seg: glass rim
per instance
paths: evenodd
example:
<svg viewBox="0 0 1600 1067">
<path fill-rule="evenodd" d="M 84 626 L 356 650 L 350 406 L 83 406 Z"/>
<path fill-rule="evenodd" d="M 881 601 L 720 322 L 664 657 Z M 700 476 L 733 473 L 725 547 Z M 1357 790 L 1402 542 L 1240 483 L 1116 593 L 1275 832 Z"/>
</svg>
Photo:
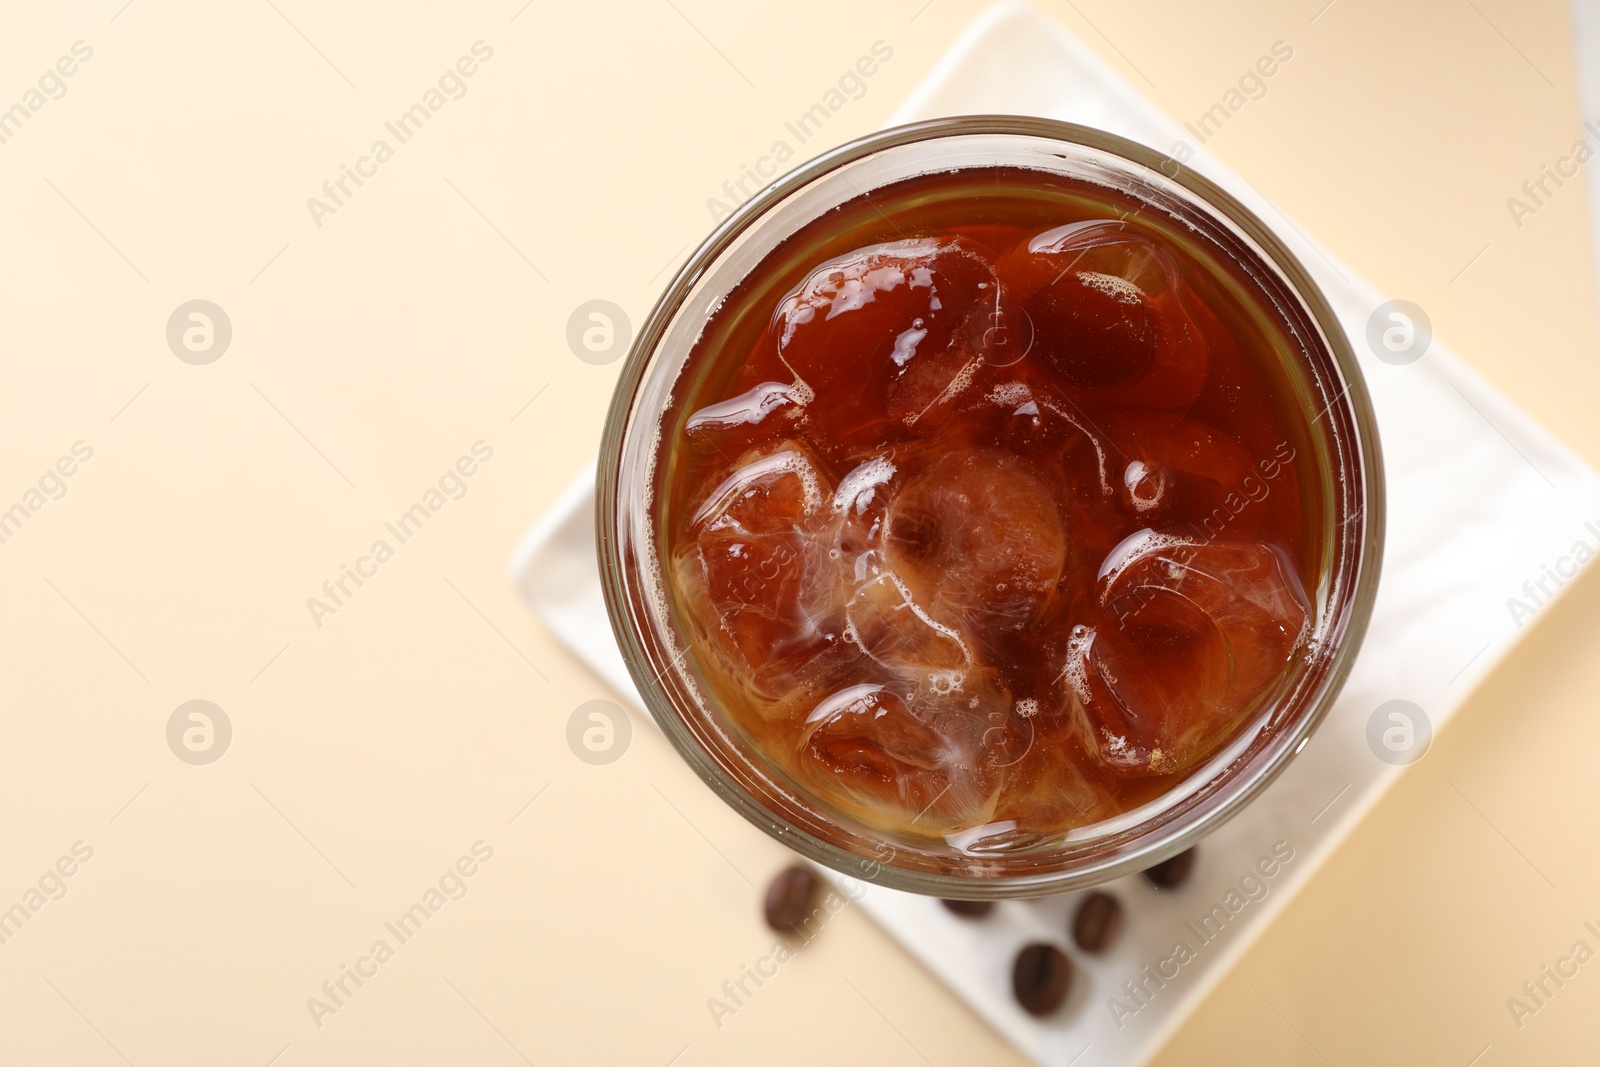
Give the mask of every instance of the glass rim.
<svg viewBox="0 0 1600 1067">
<path fill-rule="evenodd" d="M 892 888 L 941 897 L 983 899 L 1038 896 L 1098 884 L 1143 869 L 1183 851 L 1233 817 L 1281 774 L 1327 715 L 1343 687 L 1370 622 L 1381 567 L 1386 513 L 1381 448 L 1370 396 L 1348 336 L 1316 282 L 1298 259 L 1265 223 L 1224 189 L 1177 160 L 1138 142 L 1091 127 L 1042 118 L 1002 115 L 974 115 L 917 122 L 871 133 L 824 153 L 779 177 L 724 219 L 679 268 L 637 333 L 615 387 L 603 434 L 596 483 L 596 542 L 608 618 L 630 674 L 653 719 L 695 773 L 744 818 L 800 854 L 838 872 Z M 1203 207 L 1242 232 L 1283 279 L 1326 344 L 1326 357 L 1346 386 L 1341 398 L 1351 424 L 1362 511 L 1360 542 L 1349 567 L 1348 591 L 1343 605 L 1343 628 L 1322 674 L 1293 718 L 1284 723 L 1263 766 L 1240 768 L 1217 794 L 1216 802 L 1174 832 L 1129 851 L 1114 851 L 1074 869 L 964 876 L 870 860 L 793 824 L 739 785 L 681 720 L 686 712 L 665 694 L 639 631 L 651 621 L 638 619 L 631 605 L 627 561 L 619 531 L 619 483 L 635 402 L 661 343 L 697 284 L 746 231 L 793 194 L 835 171 L 887 150 L 971 134 L 1031 138 L 1105 153 L 1155 173 L 1186 191 Z M 988 857 L 973 857 L 973 867 L 993 865 Z"/>
</svg>

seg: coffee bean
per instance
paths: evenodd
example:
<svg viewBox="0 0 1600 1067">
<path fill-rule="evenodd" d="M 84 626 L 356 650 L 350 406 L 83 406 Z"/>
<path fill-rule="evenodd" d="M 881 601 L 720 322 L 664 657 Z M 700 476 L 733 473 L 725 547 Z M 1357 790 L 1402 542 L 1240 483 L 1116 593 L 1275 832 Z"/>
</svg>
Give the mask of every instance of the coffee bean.
<svg viewBox="0 0 1600 1067">
<path fill-rule="evenodd" d="M 821 881 L 809 867 L 797 864 L 780 872 L 772 881 L 767 890 L 764 903 L 765 922 L 774 930 L 781 933 L 795 933 L 801 930 L 805 921 L 811 916 Z"/>
<path fill-rule="evenodd" d="M 1151 883 L 1161 889 L 1170 890 L 1180 887 L 1188 880 L 1195 864 L 1197 849 L 1193 847 L 1148 869 L 1144 873 Z"/>
<path fill-rule="evenodd" d="M 1014 962 L 1012 977 L 1014 994 L 1020 1006 L 1035 1016 L 1048 1015 L 1060 1007 L 1070 989 L 1073 967 L 1070 959 L 1055 946 L 1045 943 L 1032 943 L 1021 949 Z"/>
<path fill-rule="evenodd" d="M 994 905 L 993 901 L 981 901 L 942 899 L 942 903 L 951 913 L 964 918 L 974 919 L 981 918 L 989 914 L 993 909 Z"/>
<path fill-rule="evenodd" d="M 1078 907 L 1073 921 L 1072 932 L 1075 944 L 1085 952 L 1098 953 L 1107 947 L 1121 931 L 1123 916 L 1122 907 L 1116 897 L 1097 891 L 1084 898 Z"/>
</svg>

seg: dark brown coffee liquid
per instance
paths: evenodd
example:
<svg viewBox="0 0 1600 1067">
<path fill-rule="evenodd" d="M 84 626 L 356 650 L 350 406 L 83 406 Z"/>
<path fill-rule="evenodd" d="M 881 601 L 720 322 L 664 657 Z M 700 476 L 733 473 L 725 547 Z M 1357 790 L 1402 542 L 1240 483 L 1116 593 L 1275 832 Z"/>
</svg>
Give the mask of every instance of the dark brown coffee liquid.
<svg viewBox="0 0 1600 1067">
<path fill-rule="evenodd" d="M 1145 804 L 1191 773 L 1271 701 L 1309 636 L 1327 509 L 1290 332 L 1235 260 L 1247 256 L 1109 189 L 1020 168 L 978 168 L 905 180 L 843 205 L 798 232 L 756 267 L 711 319 L 682 373 L 663 423 L 655 508 L 667 596 L 712 704 L 801 790 L 885 833 L 943 838 L 960 849 L 999 837 L 1047 837 Z"/>
</svg>

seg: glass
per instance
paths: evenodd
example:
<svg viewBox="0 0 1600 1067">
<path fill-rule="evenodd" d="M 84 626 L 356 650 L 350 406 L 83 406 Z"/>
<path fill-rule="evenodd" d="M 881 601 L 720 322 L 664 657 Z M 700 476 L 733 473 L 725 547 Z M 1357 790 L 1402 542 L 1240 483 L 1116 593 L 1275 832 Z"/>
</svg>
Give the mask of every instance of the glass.
<svg viewBox="0 0 1600 1067">
<path fill-rule="evenodd" d="M 608 614 L 636 685 L 659 726 L 700 777 L 746 818 L 795 850 L 838 871 L 898 889 L 947 897 L 989 898 L 1043 895 L 1103 882 L 1152 865 L 1190 846 L 1262 791 L 1282 770 L 1329 710 L 1349 670 L 1372 612 L 1383 539 L 1383 490 L 1378 441 L 1371 405 L 1350 345 L 1329 306 L 1305 270 L 1259 219 L 1213 184 L 1157 151 L 1100 131 L 1042 119 L 984 116 L 925 122 L 876 133 L 818 158 L 770 186 L 723 223 L 681 269 L 647 319 L 622 371 L 607 422 L 598 471 L 596 531 Z M 663 533 L 653 521 L 661 420 L 676 381 L 706 321 L 743 277 L 786 238 L 822 214 L 887 184 L 953 167 L 1020 167 L 1099 184 L 1144 203 L 1223 245 L 1246 250 L 1232 261 L 1273 303 L 1302 357 L 1285 369 L 1311 428 L 1329 516 L 1312 595 L 1315 637 L 1308 653 L 1291 666 L 1278 695 L 1240 734 L 1173 788 L 1141 807 L 1073 831 L 1046 847 L 974 855 L 933 840 L 892 837 L 829 810 L 768 763 L 709 699 L 688 643 L 674 630 L 660 555 Z"/>
</svg>

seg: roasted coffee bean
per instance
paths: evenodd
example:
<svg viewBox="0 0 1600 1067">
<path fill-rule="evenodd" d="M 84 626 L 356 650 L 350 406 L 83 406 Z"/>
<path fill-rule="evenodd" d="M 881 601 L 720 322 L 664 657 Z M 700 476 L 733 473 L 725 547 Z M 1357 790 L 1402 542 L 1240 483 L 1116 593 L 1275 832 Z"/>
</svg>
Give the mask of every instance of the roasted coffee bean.
<svg viewBox="0 0 1600 1067">
<path fill-rule="evenodd" d="M 1194 866 L 1197 850 L 1193 847 L 1148 869 L 1144 873 L 1151 883 L 1162 889 L 1171 890 L 1182 886 L 1189 878 Z"/>
<path fill-rule="evenodd" d="M 981 918 L 989 914 L 993 909 L 994 905 L 993 901 L 981 901 L 942 899 L 942 903 L 949 911 L 958 916 L 971 919 Z"/>
<path fill-rule="evenodd" d="M 1084 898 L 1077 908 L 1072 927 L 1072 933 L 1075 944 L 1087 953 L 1097 953 L 1108 947 L 1121 931 L 1123 919 L 1122 907 L 1117 898 L 1104 892 L 1096 891 Z"/>
<path fill-rule="evenodd" d="M 1012 977 L 1015 998 L 1024 1009 L 1035 1016 L 1048 1015 L 1060 1007 L 1069 991 L 1073 970 L 1071 960 L 1055 946 L 1045 943 L 1032 943 L 1021 949 L 1014 962 Z"/>
<path fill-rule="evenodd" d="M 765 922 L 774 930 L 781 933 L 795 933 L 800 931 L 814 909 L 820 885 L 819 877 L 807 866 L 797 864 L 780 872 L 772 881 L 767 890 L 764 903 Z"/>
</svg>

